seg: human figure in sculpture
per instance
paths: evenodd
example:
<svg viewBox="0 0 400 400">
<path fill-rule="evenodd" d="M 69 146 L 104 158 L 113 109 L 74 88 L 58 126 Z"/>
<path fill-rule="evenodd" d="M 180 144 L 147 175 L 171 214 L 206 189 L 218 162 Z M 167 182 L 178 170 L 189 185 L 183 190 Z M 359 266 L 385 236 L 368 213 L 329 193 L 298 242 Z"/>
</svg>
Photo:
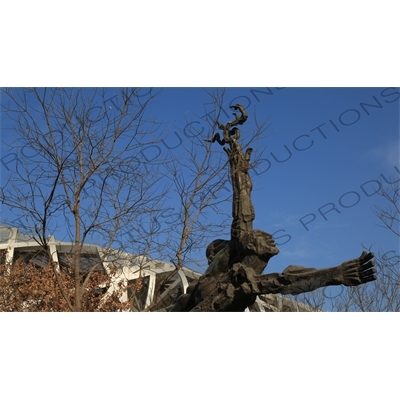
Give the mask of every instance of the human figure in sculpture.
<svg viewBox="0 0 400 400">
<path fill-rule="evenodd" d="M 243 152 L 239 142 L 240 132 L 237 126 L 243 124 L 248 117 L 243 105 L 237 104 L 231 107 L 241 115 L 234 113 L 235 120 L 224 125 L 218 122 L 218 126 L 223 132 L 222 140 L 217 132 L 209 142 L 218 142 L 224 149 L 228 156 L 233 193 L 231 236 L 230 240 L 217 239 L 210 243 L 206 251 L 209 267 L 199 281 L 190 285 L 186 294 L 182 295 L 171 311 L 242 311 L 254 302 L 258 294 L 278 293 L 285 294 L 298 294 L 329 285 L 338 285 L 355 286 L 375 280 L 376 276 L 372 253 L 363 252 L 360 257 L 343 263 L 336 267 L 321 269 L 290 265 L 282 273 L 262 274 L 270 259 L 279 253 L 272 236 L 266 232 L 252 229 L 255 213 L 251 198 L 252 182 L 249 175 L 251 148 Z"/>
</svg>

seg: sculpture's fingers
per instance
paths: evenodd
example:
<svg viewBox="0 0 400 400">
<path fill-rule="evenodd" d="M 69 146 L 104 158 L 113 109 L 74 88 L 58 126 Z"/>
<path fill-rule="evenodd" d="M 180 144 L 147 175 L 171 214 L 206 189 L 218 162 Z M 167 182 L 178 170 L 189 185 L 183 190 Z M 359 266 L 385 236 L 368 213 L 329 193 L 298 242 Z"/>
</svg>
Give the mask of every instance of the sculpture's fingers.
<svg viewBox="0 0 400 400">
<path fill-rule="evenodd" d="M 361 274 L 362 277 L 365 278 L 372 276 L 376 277 L 377 270 L 374 268 L 372 268 L 366 271 L 363 271 Z"/>
<path fill-rule="evenodd" d="M 371 276 L 363 277 L 362 280 L 362 282 L 360 283 L 364 283 L 371 282 L 377 279 L 376 276 L 377 275 L 369 275 Z"/>
<path fill-rule="evenodd" d="M 373 252 L 369 252 L 363 251 L 360 257 L 359 258 L 360 262 L 363 264 L 367 262 L 373 258 L 374 258 L 374 254 Z"/>
<path fill-rule="evenodd" d="M 370 261 L 364 264 L 359 266 L 359 268 L 361 271 L 365 271 L 372 268 L 375 264 L 375 262 L 374 261 Z"/>
</svg>

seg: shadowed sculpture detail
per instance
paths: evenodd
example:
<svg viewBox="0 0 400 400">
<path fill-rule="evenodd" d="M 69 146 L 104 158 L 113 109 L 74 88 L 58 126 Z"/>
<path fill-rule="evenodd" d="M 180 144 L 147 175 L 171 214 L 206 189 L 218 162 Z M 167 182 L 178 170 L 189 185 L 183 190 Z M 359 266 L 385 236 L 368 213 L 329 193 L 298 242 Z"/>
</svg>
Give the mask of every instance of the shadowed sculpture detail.
<svg viewBox="0 0 400 400">
<path fill-rule="evenodd" d="M 214 135 L 210 142 L 217 142 L 223 147 L 228 156 L 233 191 L 231 236 L 230 240 L 217 239 L 209 244 L 206 251 L 209 266 L 205 273 L 199 280 L 188 287 L 187 293 L 181 296 L 171 311 L 243 311 L 255 302 L 257 295 L 264 294 L 297 294 L 312 291 L 321 287 L 335 285 L 355 286 L 375 280 L 376 276 L 372 253 L 363 252 L 360 257 L 343 263 L 336 267 L 317 269 L 290 265 L 282 273 L 262 274 L 270 259 L 279 253 L 271 234 L 259 230 L 253 230 L 253 224 L 255 213 L 251 198 L 252 183 L 249 175 L 251 147 L 244 152 L 238 142 L 240 132 L 237 126 L 243 124 L 248 117 L 243 105 L 237 104 L 231 107 L 241 115 L 234 113 L 235 120 L 224 125 L 218 122 L 218 128 L 223 131 L 222 140 L 219 132 Z"/>
</svg>

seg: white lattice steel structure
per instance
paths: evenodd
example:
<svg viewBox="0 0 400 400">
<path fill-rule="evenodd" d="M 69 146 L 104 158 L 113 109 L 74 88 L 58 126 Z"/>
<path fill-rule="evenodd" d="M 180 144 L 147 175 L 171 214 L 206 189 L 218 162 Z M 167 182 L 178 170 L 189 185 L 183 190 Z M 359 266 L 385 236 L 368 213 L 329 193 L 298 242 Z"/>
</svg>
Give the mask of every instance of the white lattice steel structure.
<svg viewBox="0 0 400 400">
<path fill-rule="evenodd" d="M 177 270 L 173 264 L 151 259 L 141 256 L 118 251 L 104 252 L 104 247 L 93 245 L 84 245 L 81 254 L 81 265 L 83 269 L 99 264 L 105 271 L 109 271 L 109 264 L 118 265 L 117 273 L 113 274 L 111 287 L 98 289 L 106 296 L 111 294 L 121 281 L 127 285 L 135 282 L 140 276 L 143 281 L 143 289 L 135 293 L 134 311 L 138 311 L 147 307 L 153 302 L 156 290 L 159 294 L 155 310 L 160 311 L 168 309 L 182 293 L 185 293 L 189 284 L 202 275 L 187 268 Z M 16 228 L 9 227 L 0 225 L 0 250 L 7 250 L 5 261 L 11 265 L 17 261 L 31 262 L 38 266 L 47 266 L 50 260 L 61 265 L 67 265 L 68 259 L 73 247 L 71 242 L 57 241 L 52 235 L 48 241 L 49 248 L 52 260 L 45 254 L 35 237 L 21 232 Z M 133 295 L 128 289 L 120 300 L 125 301 L 129 295 Z M 160 290 L 160 286 L 167 277 L 173 275 Z"/>
</svg>

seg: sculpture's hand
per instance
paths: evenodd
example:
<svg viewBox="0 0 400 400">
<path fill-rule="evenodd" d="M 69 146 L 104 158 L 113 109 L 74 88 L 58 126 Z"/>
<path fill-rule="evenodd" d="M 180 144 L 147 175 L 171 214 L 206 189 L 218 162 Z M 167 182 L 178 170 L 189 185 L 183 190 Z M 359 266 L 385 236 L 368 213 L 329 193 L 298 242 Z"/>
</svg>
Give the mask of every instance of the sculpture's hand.
<svg viewBox="0 0 400 400">
<path fill-rule="evenodd" d="M 247 120 L 248 116 L 246 111 L 244 107 L 240 104 L 238 104 L 230 106 L 231 109 L 240 111 L 241 115 L 240 117 L 237 113 L 233 113 L 233 114 L 235 117 L 235 121 L 228 123 L 231 126 L 238 125 L 236 124 L 242 125 Z"/>
<path fill-rule="evenodd" d="M 341 283 L 347 286 L 356 286 L 371 281 L 376 280 L 376 269 L 372 267 L 374 266 L 374 261 L 372 261 L 374 255 L 372 252 L 368 253 L 364 250 L 360 257 L 343 263 L 338 267 L 341 277 L 342 282 Z"/>
<path fill-rule="evenodd" d="M 206 142 L 214 143 L 216 141 L 222 146 L 226 144 L 226 141 L 223 139 L 221 140 L 219 133 L 215 133 L 212 139 L 211 140 L 209 139 L 205 139 Z"/>
</svg>

